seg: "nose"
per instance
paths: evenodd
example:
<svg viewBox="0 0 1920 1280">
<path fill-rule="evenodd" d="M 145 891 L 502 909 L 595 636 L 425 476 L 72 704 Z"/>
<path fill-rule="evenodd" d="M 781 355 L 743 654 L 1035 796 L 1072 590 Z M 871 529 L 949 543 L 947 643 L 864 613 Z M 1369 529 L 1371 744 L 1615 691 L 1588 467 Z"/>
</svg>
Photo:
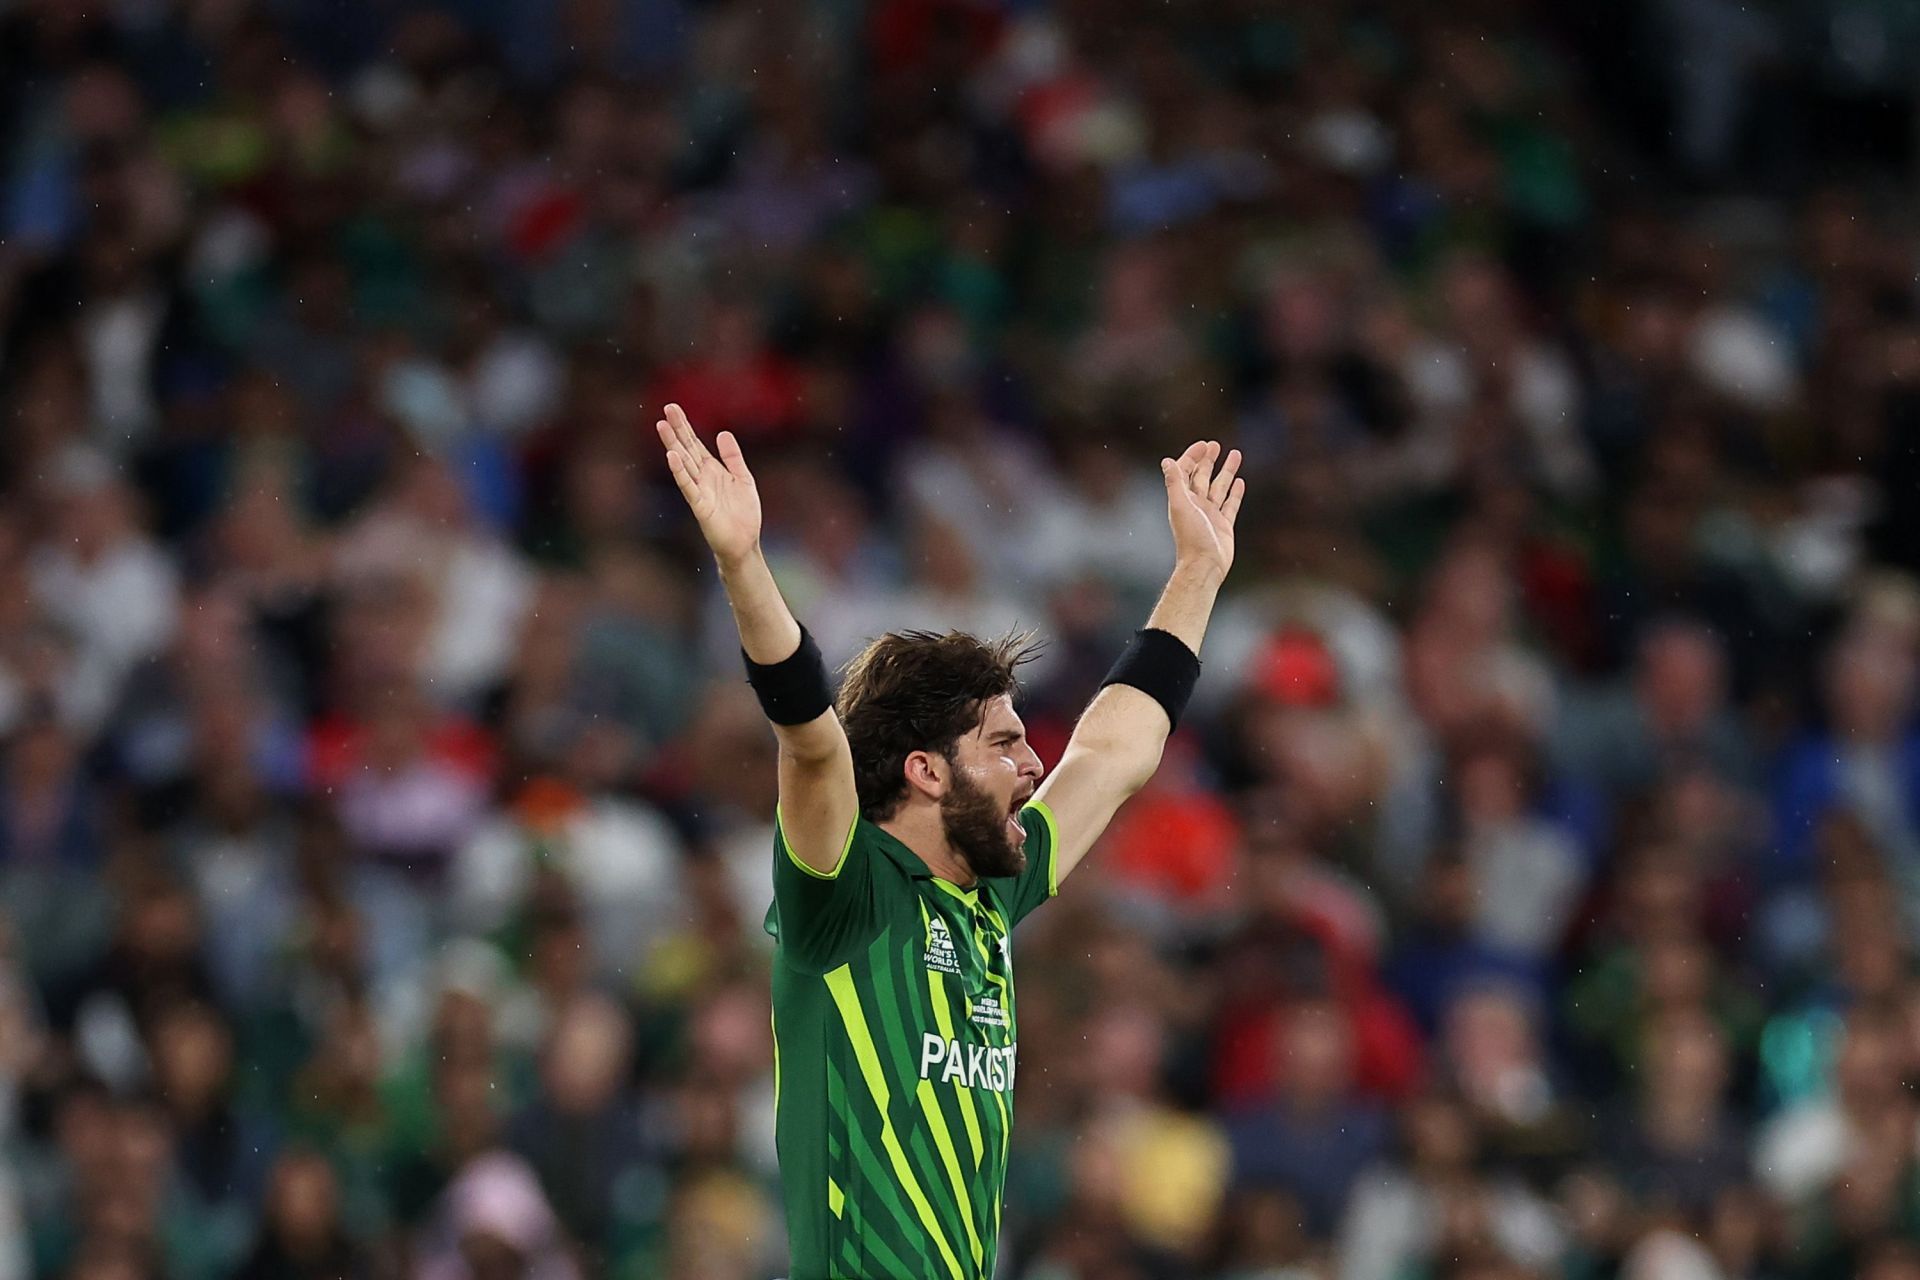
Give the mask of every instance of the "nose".
<svg viewBox="0 0 1920 1280">
<path fill-rule="evenodd" d="M 1022 743 L 1022 756 L 1019 763 L 1019 774 L 1023 777 L 1030 777 L 1037 781 L 1045 773 L 1045 766 L 1031 745 Z"/>
</svg>

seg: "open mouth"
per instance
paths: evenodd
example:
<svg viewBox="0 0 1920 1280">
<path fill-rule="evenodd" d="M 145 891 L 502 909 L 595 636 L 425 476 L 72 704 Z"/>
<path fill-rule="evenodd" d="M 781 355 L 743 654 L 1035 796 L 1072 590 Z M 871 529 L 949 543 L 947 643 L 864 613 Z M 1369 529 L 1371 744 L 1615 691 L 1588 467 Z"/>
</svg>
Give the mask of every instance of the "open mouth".
<svg viewBox="0 0 1920 1280">
<path fill-rule="evenodd" d="M 1010 803 L 1006 822 L 1009 833 L 1009 838 L 1017 844 L 1023 844 L 1025 839 L 1025 830 L 1019 815 L 1021 810 L 1034 794 L 1030 791 L 1022 795 L 1016 796 Z"/>
</svg>

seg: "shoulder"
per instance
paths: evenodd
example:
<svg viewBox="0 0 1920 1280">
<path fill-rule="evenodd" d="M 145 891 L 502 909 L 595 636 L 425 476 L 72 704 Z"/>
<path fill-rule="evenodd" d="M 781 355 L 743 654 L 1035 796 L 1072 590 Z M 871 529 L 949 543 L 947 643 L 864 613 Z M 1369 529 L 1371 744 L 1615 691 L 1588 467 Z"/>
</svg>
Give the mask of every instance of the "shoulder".
<svg viewBox="0 0 1920 1280">
<path fill-rule="evenodd" d="M 898 841 L 877 824 L 862 815 L 857 817 L 847 835 L 838 869 L 858 866 L 862 880 L 878 888 L 905 890 L 910 887 L 911 868 Z"/>
<path fill-rule="evenodd" d="M 869 862 L 875 875 L 902 881 L 909 879 L 909 866 L 902 858 L 898 841 L 881 827 L 864 816 L 859 816 L 848 835 L 848 851 L 850 856 L 859 856 Z"/>
</svg>

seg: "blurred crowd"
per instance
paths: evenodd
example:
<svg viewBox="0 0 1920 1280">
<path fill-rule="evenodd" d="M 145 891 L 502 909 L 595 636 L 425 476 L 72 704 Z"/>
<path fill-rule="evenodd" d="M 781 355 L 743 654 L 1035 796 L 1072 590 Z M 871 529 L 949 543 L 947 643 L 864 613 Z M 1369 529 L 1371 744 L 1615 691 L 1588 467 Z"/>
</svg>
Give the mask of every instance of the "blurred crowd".
<svg viewBox="0 0 1920 1280">
<path fill-rule="evenodd" d="M 836 661 L 885 628 L 1042 629 L 1022 712 L 1048 760 L 1163 579 L 1172 552 L 1154 458 L 1210 436 L 1246 451 L 1251 492 L 1195 711 L 1082 872 L 1019 936 L 1022 1060 L 1001 1275 L 1006 1280 L 1907 1280 L 1920 1274 L 1920 307 L 1912 197 L 1920 11 L 1893 0 L 1653 0 L 1549 7 L 1516 0 L 548 0 L 0 0 L 0 1280 L 765 1279 L 782 1273 L 767 1001 L 773 742 L 744 683 L 726 606 L 650 432 L 663 402 L 740 436 L 766 502 L 768 552 L 791 603 Z"/>
</svg>

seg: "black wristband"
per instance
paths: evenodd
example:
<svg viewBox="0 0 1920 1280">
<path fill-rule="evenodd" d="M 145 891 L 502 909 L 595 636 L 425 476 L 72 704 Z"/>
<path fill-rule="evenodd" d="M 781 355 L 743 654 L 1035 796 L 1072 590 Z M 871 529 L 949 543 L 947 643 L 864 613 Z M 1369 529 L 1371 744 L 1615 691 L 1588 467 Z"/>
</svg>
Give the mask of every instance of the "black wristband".
<svg viewBox="0 0 1920 1280">
<path fill-rule="evenodd" d="M 800 626 L 801 640 L 794 653 L 782 661 L 771 664 L 757 664 L 741 649 L 749 680 L 769 721 L 777 725 L 792 726 L 809 723 L 832 707 L 833 695 L 826 666 L 819 647 L 805 627 Z"/>
<path fill-rule="evenodd" d="M 1186 644 L 1170 633 L 1156 628 L 1138 630 L 1102 683 L 1102 687 L 1118 683 L 1139 689 L 1157 701 L 1167 713 L 1171 725 L 1176 726 L 1191 696 L 1201 670 L 1200 659 Z"/>
</svg>

